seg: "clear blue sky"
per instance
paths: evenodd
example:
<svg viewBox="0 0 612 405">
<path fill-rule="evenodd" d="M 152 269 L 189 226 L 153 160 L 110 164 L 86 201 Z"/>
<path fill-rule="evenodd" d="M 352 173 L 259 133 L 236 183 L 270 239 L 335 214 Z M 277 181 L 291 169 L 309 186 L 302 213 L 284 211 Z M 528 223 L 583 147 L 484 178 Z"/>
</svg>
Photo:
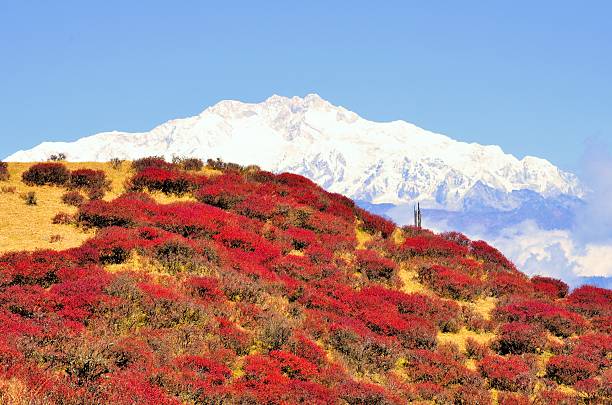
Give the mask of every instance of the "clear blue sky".
<svg viewBox="0 0 612 405">
<path fill-rule="evenodd" d="M 377 120 L 403 119 L 462 140 L 498 145 L 520 157 L 528 154 L 544 157 L 567 169 L 576 169 L 585 138 L 612 139 L 612 3 L 605 1 L 440 1 L 234 2 L 176 1 L 57 1 L 4 1 L 0 7 L 0 157 L 47 140 L 69 140 L 105 130 L 146 130 L 168 119 L 191 115 L 224 98 L 258 102 L 273 94 L 304 95 L 312 91 L 367 118 Z"/>
</svg>

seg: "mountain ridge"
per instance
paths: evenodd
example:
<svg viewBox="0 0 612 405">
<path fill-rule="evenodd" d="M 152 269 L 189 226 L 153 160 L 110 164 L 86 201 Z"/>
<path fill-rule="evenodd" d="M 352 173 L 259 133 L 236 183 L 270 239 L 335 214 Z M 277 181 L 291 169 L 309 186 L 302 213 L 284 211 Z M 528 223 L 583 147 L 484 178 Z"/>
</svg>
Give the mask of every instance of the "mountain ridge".
<svg viewBox="0 0 612 405">
<path fill-rule="evenodd" d="M 262 103 L 245 103 L 233 100 L 225 100 L 207 108 L 195 116 L 167 121 L 146 132 L 130 133 L 115 131 L 91 135 L 72 142 L 45 142 L 29 150 L 20 151 L 8 157 L 6 161 L 42 161 L 52 154 L 65 153 L 71 161 L 105 161 L 113 158 L 134 159 L 150 155 L 179 156 L 217 157 L 242 164 L 258 164 L 264 169 L 276 172 L 286 171 L 304 175 L 329 190 L 369 202 L 398 204 L 419 201 L 431 208 L 462 211 L 465 196 L 473 196 L 475 186 L 480 183 L 505 193 L 525 189 L 534 191 L 545 197 L 564 195 L 583 197 L 585 190 L 575 175 L 563 171 L 543 159 L 527 156 L 520 160 L 495 145 L 459 142 L 447 136 L 425 130 L 405 121 L 376 122 L 365 119 L 343 107 L 333 105 L 316 94 L 310 94 L 302 98 L 273 95 Z M 501 200 L 498 208 L 504 209 Z"/>
</svg>

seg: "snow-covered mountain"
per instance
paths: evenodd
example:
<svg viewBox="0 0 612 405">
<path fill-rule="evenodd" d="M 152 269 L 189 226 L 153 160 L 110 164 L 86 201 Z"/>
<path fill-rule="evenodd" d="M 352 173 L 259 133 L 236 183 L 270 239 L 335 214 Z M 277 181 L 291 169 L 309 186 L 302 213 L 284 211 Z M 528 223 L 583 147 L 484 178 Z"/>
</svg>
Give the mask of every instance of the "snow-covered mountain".
<svg viewBox="0 0 612 405">
<path fill-rule="evenodd" d="M 144 133 L 107 132 L 86 137 L 73 142 L 45 142 L 29 150 L 20 151 L 8 157 L 5 161 L 43 161 L 52 154 L 65 153 L 70 161 L 107 161 L 114 157 L 130 159 L 153 155 L 217 158 L 243 164 L 256 164 L 267 170 L 295 172 L 310 178 L 327 189 L 366 202 L 399 204 L 420 201 L 429 208 L 457 211 L 470 208 L 475 204 L 502 210 L 514 210 L 521 205 L 520 190 L 532 191 L 547 199 L 562 196 L 583 197 L 584 190 L 575 175 L 562 171 L 544 159 L 526 157 L 521 160 L 503 152 L 499 146 L 486 146 L 456 141 L 446 136 L 427 131 L 405 121 L 379 122 L 369 121 L 342 107 L 334 106 L 317 95 L 311 94 L 303 98 L 274 96 L 261 103 L 245 103 L 237 101 L 222 101 L 196 116 L 168 121 Z"/>
</svg>

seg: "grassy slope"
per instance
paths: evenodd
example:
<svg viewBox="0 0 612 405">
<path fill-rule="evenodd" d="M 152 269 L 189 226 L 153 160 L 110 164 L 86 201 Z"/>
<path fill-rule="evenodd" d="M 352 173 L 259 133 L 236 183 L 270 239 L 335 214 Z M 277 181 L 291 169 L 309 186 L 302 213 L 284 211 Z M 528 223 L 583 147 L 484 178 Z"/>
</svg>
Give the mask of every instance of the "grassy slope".
<svg viewBox="0 0 612 405">
<path fill-rule="evenodd" d="M 65 212 L 71 214 L 76 213 L 76 208 L 62 203 L 60 198 L 65 192 L 64 188 L 47 186 L 43 187 L 31 187 L 24 184 L 21 180 L 22 174 L 32 163 L 9 163 L 10 180 L 0 183 L 0 249 L 0 253 L 8 251 L 46 249 L 60 250 L 79 246 L 94 234 L 70 225 L 52 224 L 52 219 L 58 212 Z M 104 198 L 109 201 L 124 192 L 124 183 L 130 173 L 130 165 L 126 162 L 118 169 L 113 169 L 109 163 L 91 162 L 79 163 L 65 162 L 66 166 L 71 170 L 86 168 L 106 171 L 107 178 L 111 181 L 111 189 Z M 27 206 L 20 195 L 34 190 L 37 197 L 38 203 L 34 206 Z M 160 194 L 154 197 L 161 203 L 166 203 L 181 200 L 189 199 L 190 197 L 181 198 L 171 197 Z M 215 175 L 216 171 L 204 168 L 204 174 Z M 59 234 L 61 240 L 52 242 L 51 237 Z M 1 188 L 11 188 L 15 188 L 14 192 L 3 192 Z"/>
<path fill-rule="evenodd" d="M 59 212 L 76 213 L 76 208 L 61 203 L 61 197 L 66 191 L 61 187 L 30 187 L 21 182 L 21 174 L 32 164 L 28 163 L 9 163 L 9 169 L 11 177 L 9 181 L 0 182 L 0 188 L 15 188 L 14 192 L 0 192 L 0 254 L 8 251 L 46 249 L 60 250 L 79 246 L 86 240 L 93 236 L 93 232 L 87 232 L 72 225 L 60 225 L 52 224 L 52 218 Z M 111 189 L 104 198 L 110 200 L 124 192 L 124 183 L 130 176 L 129 163 L 125 163 L 118 169 L 113 169 L 109 163 L 65 163 L 70 170 L 85 168 L 104 170 L 111 183 Z M 416 270 L 418 263 L 403 262 L 398 273 L 401 284 L 401 290 L 407 293 L 416 292 L 431 295 L 436 294 L 417 280 Z M 466 340 L 469 336 L 482 344 L 494 340 L 495 334 L 488 332 L 474 332 L 463 328 L 454 333 L 439 333 L 438 338 L 440 343 L 454 343 L 464 353 Z M 129 261 L 123 264 L 106 266 L 108 271 L 115 272 L 127 269 L 136 269 L 156 274 L 156 266 L 146 259 L 133 255 Z M 472 302 L 458 302 L 462 305 L 468 306 L 488 319 L 496 304 L 496 299 L 489 297 Z M 18 381 L 0 381 L 0 386 L 6 394 L 5 398 L 18 397 L 21 387 Z M 38 197 L 38 204 L 34 206 L 27 206 L 20 195 L 33 190 Z M 358 248 L 364 248 L 372 236 L 356 228 Z M 160 203 L 168 203 L 192 198 L 188 197 L 179 198 L 157 194 L 153 197 Z M 400 232 L 396 232 L 393 236 L 394 242 L 399 245 L 403 242 Z M 539 354 L 543 366 L 550 353 Z M 204 169 L 204 175 L 217 175 L 215 170 Z M 55 242 L 49 241 L 53 235 L 60 235 L 62 240 Z M 474 361 L 466 360 L 466 366 L 474 369 Z M 333 351 L 328 351 L 328 356 L 332 358 L 336 355 Z M 235 375 L 240 376 L 240 370 L 233 370 Z M 568 387 L 561 387 L 569 392 L 573 390 Z M 396 370 L 401 373 L 401 366 Z M 302 255 L 301 251 L 294 254 Z M 281 306 L 286 303 L 277 303 Z"/>
</svg>

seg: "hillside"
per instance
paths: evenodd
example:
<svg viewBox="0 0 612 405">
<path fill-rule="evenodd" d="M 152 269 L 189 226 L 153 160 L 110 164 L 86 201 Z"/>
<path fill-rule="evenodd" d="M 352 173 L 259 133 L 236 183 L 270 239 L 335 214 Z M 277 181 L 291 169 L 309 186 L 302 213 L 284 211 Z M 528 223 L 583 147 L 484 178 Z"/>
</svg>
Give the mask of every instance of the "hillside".
<svg viewBox="0 0 612 405">
<path fill-rule="evenodd" d="M 194 158 L 170 164 L 159 158 L 144 158 L 133 162 L 87 163 L 0 163 L 0 403 L 19 404 L 296 404 L 403 404 L 408 402 L 472 404 L 605 403 L 612 395 L 612 290 L 586 286 L 570 291 L 562 281 L 543 277 L 528 278 L 495 249 L 482 241 L 472 241 L 458 233 L 435 234 L 425 229 L 401 227 L 355 206 L 351 199 L 328 192 L 297 174 L 275 174 L 252 167 L 213 161 L 204 166 Z"/>
</svg>

